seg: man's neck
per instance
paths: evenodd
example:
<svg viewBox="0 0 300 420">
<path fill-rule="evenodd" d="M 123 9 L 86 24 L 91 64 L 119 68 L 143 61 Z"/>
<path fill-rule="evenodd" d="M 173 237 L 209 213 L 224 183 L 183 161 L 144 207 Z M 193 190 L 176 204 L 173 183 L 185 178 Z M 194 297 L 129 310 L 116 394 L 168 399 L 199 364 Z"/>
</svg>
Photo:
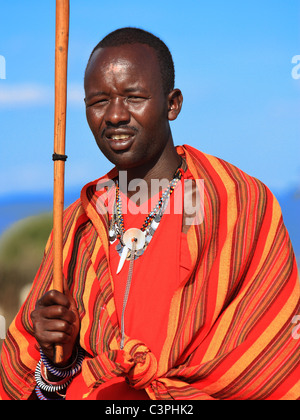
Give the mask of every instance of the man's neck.
<svg viewBox="0 0 300 420">
<path fill-rule="evenodd" d="M 173 144 L 167 147 L 162 155 L 158 157 L 157 161 L 146 164 L 120 172 L 126 179 L 120 180 L 120 187 L 123 192 L 127 194 L 128 198 L 135 194 L 139 184 L 137 180 L 141 180 L 141 183 L 145 186 L 147 183 L 148 197 L 149 200 L 153 194 L 151 192 L 152 180 L 156 180 L 159 182 L 163 180 L 168 180 L 169 182 L 173 179 L 175 171 L 180 165 L 182 161 L 181 157 L 178 154 Z M 132 192 L 130 186 L 134 187 Z"/>
</svg>

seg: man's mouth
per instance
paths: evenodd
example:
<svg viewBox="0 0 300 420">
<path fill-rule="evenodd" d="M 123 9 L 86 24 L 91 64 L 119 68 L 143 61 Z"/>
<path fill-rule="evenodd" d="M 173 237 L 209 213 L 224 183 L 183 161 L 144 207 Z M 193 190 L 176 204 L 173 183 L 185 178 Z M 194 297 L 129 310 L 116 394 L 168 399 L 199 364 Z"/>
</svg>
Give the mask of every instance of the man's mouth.
<svg viewBox="0 0 300 420">
<path fill-rule="evenodd" d="M 136 130 L 131 129 L 127 131 L 128 130 L 118 130 L 106 129 L 104 135 L 112 150 L 117 151 L 125 151 L 130 148 L 134 140 L 136 132 Z"/>
<path fill-rule="evenodd" d="M 124 134 L 120 135 L 113 135 L 110 137 L 109 138 L 109 139 L 117 141 L 122 140 L 129 139 L 131 136 L 127 134 Z"/>
</svg>

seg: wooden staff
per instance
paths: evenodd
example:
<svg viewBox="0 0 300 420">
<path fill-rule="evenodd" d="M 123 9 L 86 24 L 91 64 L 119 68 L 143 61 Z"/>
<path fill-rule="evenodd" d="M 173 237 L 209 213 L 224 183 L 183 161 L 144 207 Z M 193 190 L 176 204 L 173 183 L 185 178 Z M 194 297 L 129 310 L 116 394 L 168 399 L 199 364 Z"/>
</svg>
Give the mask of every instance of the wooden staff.
<svg viewBox="0 0 300 420">
<path fill-rule="evenodd" d="M 68 52 L 69 28 L 69 0 L 56 0 L 56 34 L 55 57 L 55 105 L 54 128 L 54 152 L 53 156 L 54 164 L 54 182 L 53 205 L 53 288 L 63 293 L 64 289 L 63 284 L 63 221 L 64 199 L 64 182 L 65 162 L 66 158 L 65 153 L 66 121 L 67 93 L 67 74 Z M 55 363 L 60 363 L 63 359 L 62 346 L 57 345 L 55 348 Z"/>
</svg>

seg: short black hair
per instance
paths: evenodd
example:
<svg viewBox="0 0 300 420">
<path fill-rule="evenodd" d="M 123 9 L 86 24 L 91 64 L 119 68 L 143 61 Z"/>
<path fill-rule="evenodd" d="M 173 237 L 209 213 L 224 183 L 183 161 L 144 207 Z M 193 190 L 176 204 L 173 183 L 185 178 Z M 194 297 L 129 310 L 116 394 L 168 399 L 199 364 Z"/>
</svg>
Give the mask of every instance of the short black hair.
<svg viewBox="0 0 300 420">
<path fill-rule="evenodd" d="M 175 82 L 175 72 L 173 59 L 169 49 L 161 39 L 151 33 L 141 29 L 132 27 L 124 27 L 116 30 L 110 33 L 101 40 L 92 51 L 87 66 L 87 68 L 94 52 L 101 48 L 119 46 L 127 44 L 137 44 L 135 43 L 145 44 L 151 47 L 155 50 L 160 67 L 162 78 L 164 93 L 167 94 L 171 92 L 174 88 Z"/>
</svg>

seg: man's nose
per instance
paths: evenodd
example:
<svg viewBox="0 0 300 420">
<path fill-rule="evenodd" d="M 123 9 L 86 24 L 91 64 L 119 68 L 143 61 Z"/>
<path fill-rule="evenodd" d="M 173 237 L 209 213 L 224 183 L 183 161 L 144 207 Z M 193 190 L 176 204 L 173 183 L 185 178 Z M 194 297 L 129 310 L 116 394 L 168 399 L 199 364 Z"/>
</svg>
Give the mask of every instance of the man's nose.
<svg viewBox="0 0 300 420">
<path fill-rule="evenodd" d="M 109 125 L 117 125 L 130 122 L 130 114 L 122 98 L 117 98 L 113 100 L 112 100 L 107 108 L 105 116 L 106 123 Z"/>
</svg>

